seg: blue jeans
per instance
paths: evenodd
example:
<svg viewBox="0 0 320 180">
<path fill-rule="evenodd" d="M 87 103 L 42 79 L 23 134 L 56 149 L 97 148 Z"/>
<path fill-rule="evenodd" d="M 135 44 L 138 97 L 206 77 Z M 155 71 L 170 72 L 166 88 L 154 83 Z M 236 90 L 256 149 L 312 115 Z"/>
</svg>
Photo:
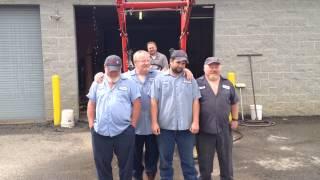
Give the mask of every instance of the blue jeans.
<svg viewBox="0 0 320 180">
<path fill-rule="evenodd" d="M 172 165 L 175 146 L 177 144 L 183 175 L 185 180 L 197 180 L 197 170 L 196 172 L 193 156 L 193 149 L 195 142 L 195 136 L 188 130 L 184 130 L 178 131 L 161 129 L 160 134 L 157 138 L 158 142 L 160 158 L 160 174 L 161 180 L 173 180 L 173 169 Z"/>
<path fill-rule="evenodd" d="M 136 135 L 135 142 L 134 161 L 134 165 L 133 176 L 137 179 L 142 180 L 143 172 L 144 168 L 145 170 L 147 175 L 150 176 L 155 176 L 157 171 L 157 167 L 159 156 L 158 148 L 156 138 L 156 136 L 151 134 L 152 135 Z M 144 148 L 145 146 L 145 152 L 143 152 Z M 144 160 L 144 167 L 143 164 L 143 158 Z"/>
<path fill-rule="evenodd" d="M 113 156 L 113 152 L 117 157 L 118 161 L 119 171 L 120 180 L 132 180 L 133 161 L 133 157 L 135 136 L 135 132 L 134 127 L 130 126 L 120 134 L 116 136 L 112 137 L 104 136 L 100 135 L 94 131 L 94 129 L 91 130 L 92 136 L 92 142 L 94 159 L 96 167 L 98 179 L 101 180 L 113 180 L 112 172 L 112 168 L 111 164 Z"/>
</svg>

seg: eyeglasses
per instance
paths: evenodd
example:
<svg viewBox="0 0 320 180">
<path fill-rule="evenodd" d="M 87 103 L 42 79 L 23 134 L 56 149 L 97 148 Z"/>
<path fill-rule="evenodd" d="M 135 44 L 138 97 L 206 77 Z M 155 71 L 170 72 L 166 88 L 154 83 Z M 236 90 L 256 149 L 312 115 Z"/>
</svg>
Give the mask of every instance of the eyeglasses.
<svg viewBox="0 0 320 180">
<path fill-rule="evenodd" d="M 143 60 L 136 60 L 136 62 L 150 62 L 150 59 L 145 59 Z"/>
</svg>

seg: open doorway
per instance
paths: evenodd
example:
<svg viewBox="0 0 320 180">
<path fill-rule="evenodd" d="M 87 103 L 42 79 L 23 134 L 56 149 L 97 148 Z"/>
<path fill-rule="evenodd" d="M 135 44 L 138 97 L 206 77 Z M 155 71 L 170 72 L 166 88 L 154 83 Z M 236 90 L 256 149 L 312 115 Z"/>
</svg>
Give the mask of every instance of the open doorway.
<svg viewBox="0 0 320 180">
<path fill-rule="evenodd" d="M 77 46 L 79 90 L 80 106 L 80 111 L 85 111 L 87 101 L 86 94 L 93 80 L 94 74 L 103 71 L 103 64 L 105 59 L 108 55 L 115 54 L 121 56 L 121 40 L 119 30 L 116 7 L 114 6 L 75 6 Z M 169 57 L 169 48 L 179 49 L 180 23 L 180 15 L 178 11 L 158 12 L 160 11 L 152 11 L 150 12 L 144 12 L 139 16 L 139 12 L 127 13 L 127 28 L 129 40 L 129 48 L 134 52 L 139 49 L 146 49 L 146 43 L 149 41 L 155 41 L 158 47 L 158 51 Z M 192 10 L 189 29 L 190 34 L 187 45 L 187 51 L 190 61 L 188 67 L 194 74 L 196 78 L 203 74 L 203 62 L 206 57 L 213 55 L 213 30 L 214 10 L 213 5 L 207 6 L 194 6 Z"/>
</svg>

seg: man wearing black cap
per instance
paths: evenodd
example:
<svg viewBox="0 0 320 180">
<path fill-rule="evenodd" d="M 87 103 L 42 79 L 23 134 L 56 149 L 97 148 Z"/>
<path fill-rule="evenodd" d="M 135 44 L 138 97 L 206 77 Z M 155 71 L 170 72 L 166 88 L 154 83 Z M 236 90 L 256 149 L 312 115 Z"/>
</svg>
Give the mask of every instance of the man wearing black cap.
<svg viewBox="0 0 320 180">
<path fill-rule="evenodd" d="M 211 174 L 213 170 L 213 160 L 215 152 L 217 152 L 219 163 L 221 180 L 233 180 L 232 150 L 232 145 L 233 137 L 232 139 L 231 129 L 236 129 L 238 126 L 238 105 L 237 107 L 238 98 L 235 92 L 235 89 L 230 81 L 221 76 L 221 70 L 220 59 L 215 57 L 210 57 L 205 60 L 204 67 L 204 76 L 197 79 L 197 82 L 201 93 L 200 104 L 200 128 L 199 133 L 197 136 L 197 144 L 198 158 L 200 173 L 200 180 L 211 180 Z M 231 111 L 232 120 L 229 124 L 229 115 Z"/>
<path fill-rule="evenodd" d="M 98 178 L 100 180 L 108 180 L 113 179 L 111 162 L 114 154 L 117 156 L 119 169 L 119 175 L 121 180 L 132 180 L 133 162 L 133 157 L 135 138 L 135 129 L 139 116 L 141 107 L 140 98 L 140 91 L 137 84 L 133 81 L 120 75 L 121 71 L 121 58 L 115 55 L 112 55 L 107 57 L 104 64 L 105 72 L 102 83 L 93 82 L 87 95 L 89 99 L 87 111 L 88 120 L 92 135 L 92 140 L 93 152 Z"/>
<path fill-rule="evenodd" d="M 188 61 L 187 54 L 182 50 L 174 50 L 171 55 L 170 62 L 170 70 L 157 76 L 154 81 L 151 87 L 151 109 L 152 131 L 157 136 L 160 158 L 160 173 L 161 179 L 172 180 L 173 178 L 173 171 L 172 164 L 175 145 L 176 143 L 178 148 L 184 179 L 189 180 L 197 180 L 197 173 L 194 165 L 193 152 L 193 147 L 195 143 L 195 138 L 194 134 L 198 133 L 199 129 L 199 103 L 200 93 L 195 79 L 189 80 L 183 75 L 183 71 Z"/>
</svg>

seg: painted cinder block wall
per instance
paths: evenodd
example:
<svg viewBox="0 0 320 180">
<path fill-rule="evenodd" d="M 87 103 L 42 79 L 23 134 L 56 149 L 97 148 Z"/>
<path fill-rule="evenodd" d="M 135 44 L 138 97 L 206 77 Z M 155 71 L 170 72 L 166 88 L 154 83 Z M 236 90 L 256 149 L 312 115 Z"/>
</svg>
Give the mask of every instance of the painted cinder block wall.
<svg viewBox="0 0 320 180">
<path fill-rule="evenodd" d="M 249 65 L 247 58 L 238 58 L 237 54 L 253 52 L 262 53 L 262 57 L 254 58 L 253 65 L 257 98 L 257 102 L 263 105 L 265 116 L 320 115 L 320 18 L 320 1 L 316 0 L 301 1 L 297 0 L 279 0 L 275 1 L 253 0 L 196 0 L 197 4 L 215 4 L 214 35 L 214 51 L 216 56 L 223 58 L 223 74 L 233 70 L 237 75 L 238 82 L 246 83 L 247 87 L 244 91 L 244 98 L 245 112 L 249 112 L 248 105 L 252 103 L 252 97 Z M 114 0 L 0 0 L 0 5 L 39 5 L 40 9 L 42 48 L 43 60 L 46 114 L 45 121 L 52 120 L 51 75 L 57 74 L 61 75 L 62 108 L 71 108 L 75 110 L 75 117 L 79 118 L 79 112 L 76 41 L 74 7 L 76 5 L 114 5 Z M 55 13 L 57 8 L 62 18 L 58 21 L 50 20 L 49 16 Z"/>
</svg>

